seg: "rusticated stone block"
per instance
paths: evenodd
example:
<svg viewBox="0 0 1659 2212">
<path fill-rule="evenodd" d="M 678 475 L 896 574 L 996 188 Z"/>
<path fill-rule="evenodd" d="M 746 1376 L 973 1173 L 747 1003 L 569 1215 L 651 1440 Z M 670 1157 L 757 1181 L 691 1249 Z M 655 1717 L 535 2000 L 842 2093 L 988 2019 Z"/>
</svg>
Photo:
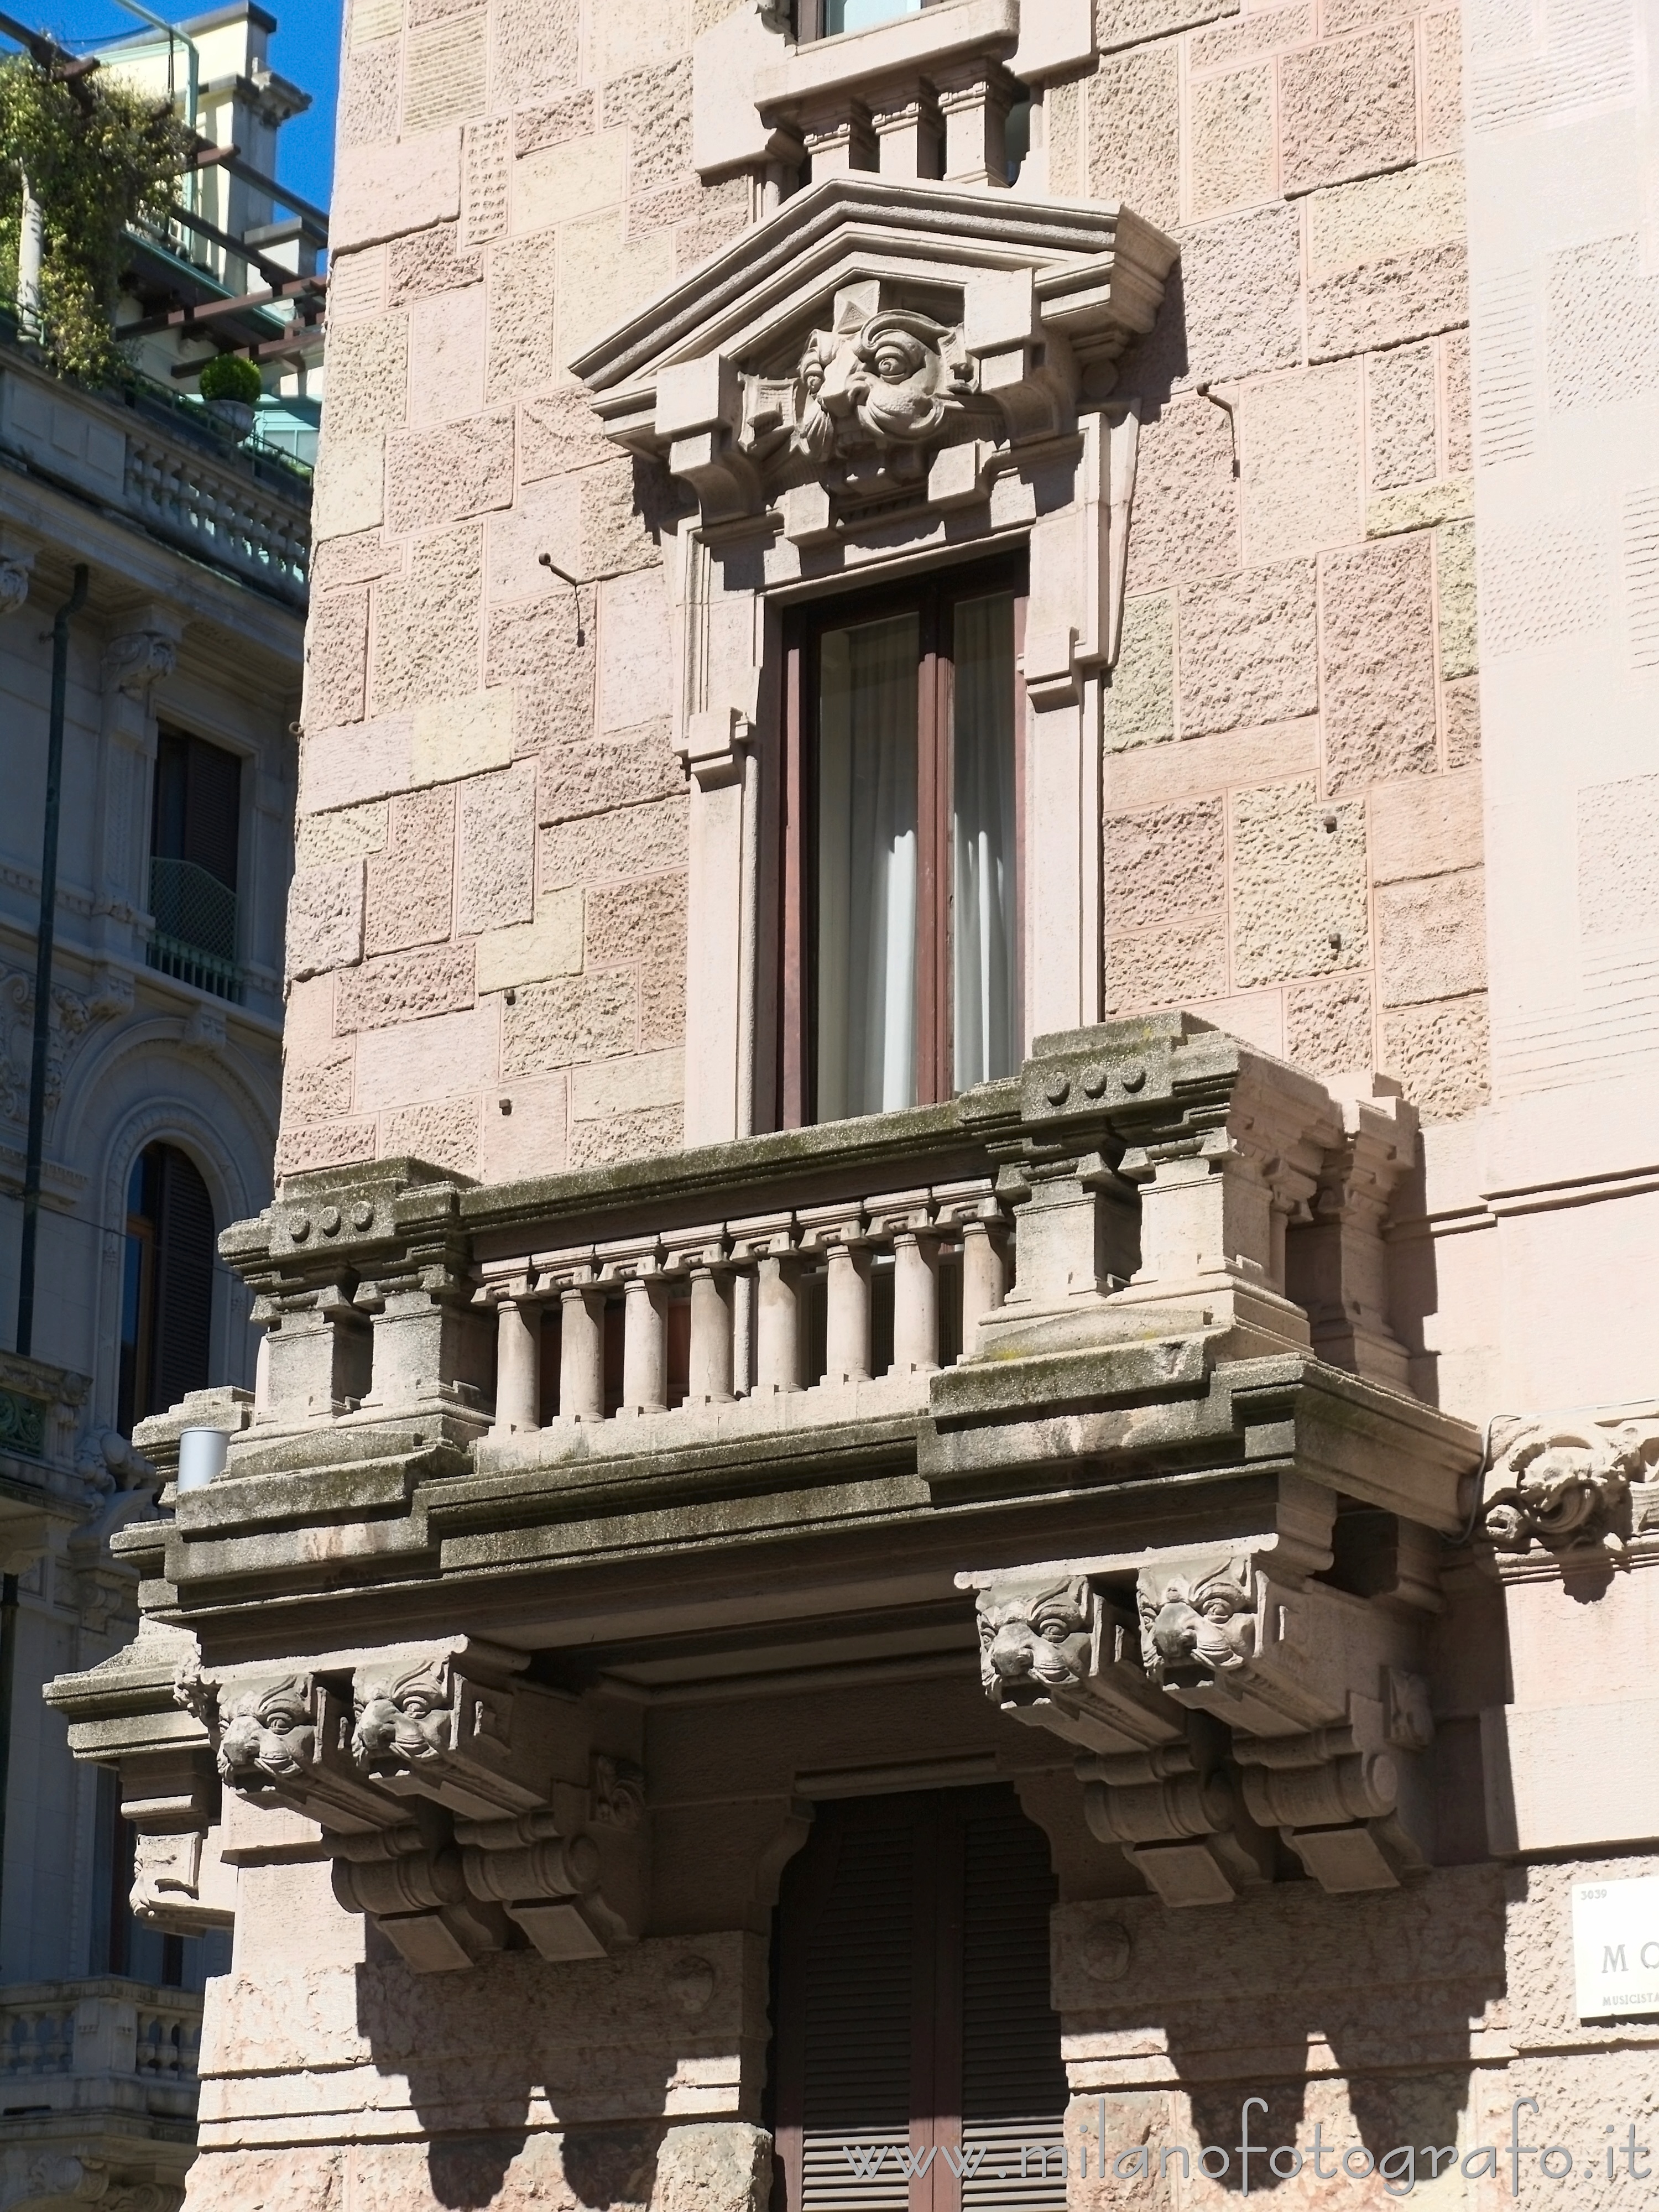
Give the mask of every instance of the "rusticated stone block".
<svg viewBox="0 0 1659 2212">
<path fill-rule="evenodd" d="M 1295 208 L 1275 204 L 1193 228 L 1183 236 L 1181 265 L 1185 301 L 1187 373 L 1193 381 L 1235 380 L 1296 364 L 1302 352 L 1302 269 L 1299 220 Z"/>
<path fill-rule="evenodd" d="M 684 50 L 686 44 L 686 12 L 676 0 L 635 0 L 631 9 L 611 10 L 595 19 L 592 45 L 593 74 L 601 80 L 622 76 Z"/>
<path fill-rule="evenodd" d="M 684 957 L 643 963 L 640 971 L 640 1043 L 644 1049 L 683 1044 L 685 1036 L 687 986 L 686 962 Z"/>
<path fill-rule="evenodd" d="M 1482 793 L 1479 773 L 1466 772 L 1378 785 L 1370 795 L 1370 852 L 1372 882 L 1381 884 L 1439 875 L 1478 866 L 1483 858 Z"/>
<path fill-rule="evenodd" d="M 480 1133 L 479 1175 L 488 1184 L 556 1171 L 566 1164 L 568 1152 L 568 1105 L 566 1077 L 561 1073 L 543 1077 L 516 1079 L 509 1090 L 484 1096 Z"/>
<path fill-rule="evenodd" d="M 678 1049 L 664 1049 L 597 1061 L 574 1069 L 570 1081 L 573 1122 L 657 1109 L 677 1107 L 684 1097 L 684 1056 Z"/>
<path fill-rule="evenodd" d="M 1369 459 L 1368 481 L 1372 491 L 1425 483 L 1437 476 L 1435 348 L 1425 343 L 1375 355 L 1366 363 Z"/>
<path fill-rule="evenodd" d="M 639 960 L 683 959 L 686 931 L 687 883 L 684 875 L 673 875 L 596 890 L 586 896 L 585 964 L 590 967 Z"/>
<path fill-rule="evenodd" d="M 1474 524 L 1468 521 L 1446 524 L 1434 533 L 1441 675 L 1448 681 L 1474 674 L 1479 664 L 1475 583 Z"/>
<path fill-rule="evenodd" d="M 1364 534 L 1359 368 L 1358 362 L 1299 371 L 1249 386 L 1237 403 L 1242 459 L 1242 500 L 1245 560 L 1254 568 L 1334 545 L 1350 543 Z"/>
<path fill-rule="evenodd" d="M 378 532 L 383 512 L 384 435 L 379 433 L 353 439 L 324 434 L 314 477 L 312 519 L 313 531 L 319 545 L 335 538 Z"/>
<path fill-rule="evenodd" d="M 1474 678 L 1444 684 L 1443 693 L 1448 767 L 1453 769 L 1480 760 L 1480 748 L 1479 684 Z"/>
<path fill-rule="evenodd" d="M 1225 902 L 1225 839 L 1223 801 L 1218 797 L 1157 807 L 1140 813 L 1109 815 L 1104 824 L 1104 910 L 1109 933 L 1136 930 L 1182 915 L 1223 911 Z"/>
<path fill-rule="evenodd" d="M 519 683 L 532 687 L 544 702 L 535 708 L 535 728 L 521 736 L 520 744 L 544 742 L 549 737 L 586 738 L 592 732 L 594 653 L 592 592 L 583 592 L 584 646 L 574 646 L 577 610 L 572 593 L 568 590 L 540 600 L 493 607 L 489 613 L 485 648 L 485 680 L 493 685 Z"/>
<path fill-rule="evenodd" d="M 514 757 L 514 702 L 509 690 L 500 687 L 421 705 L 415 709 L 410 782 L 417 786 L 484 773 L 507 766 Z"/>
<path fill-rule="evenodd" d="M 1175 1005 L 1187 1005 L 1220 995 L 1227 988 L 1225 925 L 1218 920 L 1179 923 L 1151 930 L 1139 935 L 1107 937 L 1105 951 L 1105 1000 L 1108 1012 L 1124 1013 Z"/>
<path fill-rule="evenodd" d="M 508 213 L 508 119 L 503 116 L 473 123 L 463 133 L 461 214 L 462 234 L 469 248 L 498 238 L 507 228 Z"/>
<path fill-rule="evenodd" d="M 1315 282 L 1380 262 L 1391 261 L 1463 240 L 1467 228 L 1465 180 L 1462 163 L 1443 160 L 1319 191 L 1307 204 L 1309 276 Z"/>
<path fill-rule="evenodd" d="M 453 19 L 431 21 L 411 30 L 405 41 L 402 123 L 404 135 L 428 131 L 445 125 L 466 123 L 482 115 L 486 108 L 487 49 L 476 21 Z M 411 15 L 419 1 L 410 0 Z"/>
<path fill-rule="evenodd" d="M 1369 959 L 1364 803 L 1319 801 L 1312 781 L 1233 794 L 1234 987 L 1240 988 L 1365 968 Z"/>
<path fill-rule="evenodd" d="M 437 128 L 404 136 L 400 144 L 340 149 L 331 210 L 330 234 L 333 250 L 342 252 L 396 237 L 457 216 L 459 203 L 459 131 L 453 128 Z"/>
<path fill-rule="evenodd" d="M 1239 566 L 1237 488 L 1233 473 L 1233 430 L 1225 412 L 1195 396 L 1170 402 L 1144 422 L 1140 430 L 1128 544 L 1127 591 L 1133 596 L 1192 578 L 1230 574 Z"/>
<path fill-rule="evenodd" d="M 407 317 L 398 313 L 341 326 L 330 333 L 328 422 L 324 444 L 371 435 L 403 424 L 405 414 L 409 332 Z"/>
<path fill-rule="evenodd" d="M 1310 360 L 1330 359 L 1438 333 L 1468 323 L 1467 252 L 1461 243 L 1362 267 L 1309 286 L 1308 347 Z"/>
<path fill-rule="evenodd" d="M 461 787 L 459 813 L 460 845 L 456 918 L 456 929 L 464 935 L 531 921 L 534 901 L 536 769 L 527 761 L 497 773 L 473 778 Z"/>
<path fill-rule="evenodd" d="M 341 972 L 336 985 L 336 1027 L 340 1034 L 380 1027 L 465 1007 L 473 1002 L 474 962 L 471 945 L 443 944 L 364 961 L 361 966 Z"/>
<path fill-rule="evenodd" d="M 490 999 L 467 1009 L 362 1034 L 356 1042 L 356 1108 L 362 1113 L 385 1113 L 409 1104 L 441 1101 L 475 1092 L 494 1082 L 499 1061 L 499 1004 Z"/>
<path fill-rule="evenodd" d="M 364 948 L 370 957 L 448 939 L 452 924 L 455 810 L 453 786 L 442 786 L 401 796 L 392 803 L 390 835 L 386 854 L 368 861 Z"/>
<path fill-rule="evenodd" d="M 514 422 L 511 412 L 497 412 L 423 433 L 406 432 L 393 437 L 387 445 L 386 484 L 386 521 L 388 531 L 399 534 L 427 529 L 511 505 L 514 493 Z"/>
<path fill-rule="evenodd" d="M 544 552 L 568 574 L 579 567 L 580 556 L 580 488 L 579 477 L 565 475 L 520 488 L 512 507 L 492 516 L 488 526 L 487 590 L 490 600 L 544 601 L 562 599 L 574 617 L 574 604 L 572 587 L 541 563 Z"/>
<path fill-rule="evenodd" d="M 592 407 L 580 390 L 562 390 L 544 393 L 520 405 L 519 434 L 521 478 L 526 483 L 612 459 L 615 453 L 603 435 Z"/>
<path fill-rule="evenodd" d="M 1128 601 L 1124 611 L 1119 655 L 1113 667 L 1105 707 L 1105 744 L 1109 752 L 1161 742 L 1174 737 L 1174 601 L 1168 594 Z"/>
<path fill-rule="evenodd" d="M 331 259 L 329 272 L 329 315 L 341 324 L 367 320 L 385 313 L 386 248 L 380 245 Z"/>
<path fill-rule="evenodd" d="M 476 1175 L 477 1167 L 479 1104 L 476 1098 L 411 1105 L 385 1115 L 380 1139 L 380 1158 L 414 1158 L 469 1177 Z"/>
<path fill-rule="evenodd" d="M 637 981 L 631 969 L 553 980 L 518 988 L 514 1005 L 503 1006 L 501 1061 L 502 1079 L 585 1063 L 601 1056 L 633 1052 L 637 1040 Z"/>
<path fill-rule="evenodd" d="M 1466 329 L 1449 332 L 1443 341 L 1444 368 L 1447 453 L 1448 472 L 1455 477 L 1468 476 L 1472 468 L 1470 366 L 1469 334 Z"/>
<path fill-rule="evenodd" d="M 677 1104 L 608 1115 L 592 1120 L 574 1120 L 571 1125 L 568 1164 L 573 1168 L 605 1165 L 623 1161 L 665 1157 L 684 1148 L 684 1108 Z"/>
<path fill-rule="evenodd" d="M 685 177 L 691 170 L 691 62 L 686 54 L 662 65 L 635 70 L 605 84 L 601 100 L 604 125 L 626 125 L 629 131 L 629 192 L 636 198 Z"/>
<path fill-rule="evenodd" d="M 767 2200 L 773 2169 L 772 2139 L 763 2130 L 739 2120 L 684 2123 L 668 2128 L 658 2150 L 652 2198 L 653 2212 L 753 2212 Z"/>
<path fill-rule="evenodd" d="M 674 232 L 677 271 L 683 274 L 727 245 L 749 224 L 746 200 L 740 202 L 737 192 L 747 181 L 740 178 L 725 179 L 713 188 L 705 187 L 698 198 L 699 213 L 695 220 L 678 223 Z"/>
<path fill-rule="evenodd" d="M 667 742 L 666 725 L 653 724 L 635 735 L 579 744 L 554 744 L 541 755 L 537 817 L 544 826 L 605 813 L 615 809 L 684 794 L 686 774 Z"/>
<path fill-rule="evenodd" d="M 410 310 L 409 422 L 416 426 L 428 427 L 477 415 L 483 404 L 486 326 L 484 288 L 476 286 L 417 301 Z"/>
<path fill-rule="evenodd" d="M 487 339 L 486 397 L 492 404 L 541 390 L 556 379 L 559 368 L 554 321 L 556 258 L 544 240 L 501 245 L 491 259 Z"/>
<path fill-rule="evenodd" d="M 512 119 L 512 143 L 514 156 L 520 156 L 591 134 L 599 126 L 595 92 L 586 90 L 571 94 L 537 107 L 519 112 Z"/>
<path fill-rule="evenodd" d="M 1379 990 L 1384 1008 L 1455 997 L 1485 989 L 1486 981 L 1484 868 L 1476 866 L 1428 878 L 1381 884 L 1376 895 Z"/>
<path fill-rule="evenodd" d="M 1183 588 L 1179 599 L 1181 726 L 1184 734 L 1284 720 L 1315 711 L 1317 704 L 1316 632 L 1314 563 L 1299 561 L 1249 572 L 1227 581 Z"/>
<path fill-rule="evenodd" d="M 306 635 L 303 719 L 308 725 L 337 726 L 360 721 L 364 714 L 368 657 L 368 595 L 366 587 L 334 592 L 313 601 Z"/>
<path fill-rule="evenodd" d="M 364 915 L 363 862 L 361 859 L 297 869 L 289 887 L 286 943 L 287 974 L 293 981 L 353 964 L 362 956 Z"/>
<path fill-rule="evenodd" d="M 674 699 L 675 671 L 665 572 L 659 566 L 607 580 L 600 590 L 597 729 L 602 733 L 636 727 L 646 719 L 669 713 Z"/>
<path fill-rule="evenodd" d="M 1189 65 L 1194 72 L 1209 70 L 1254 57 L 1308 43 L 1313 37 L 1312 9 L 1308 0 L 1291 0 L 1291 4 L 1274 6 L 1199 32 L 1189 40 Z"/>
<path fill-rule="evenodd" d="M 665 523 L 687 512 L 687 503 L 665 468 L 636 459 L 621 458 L 583 472 L 581 478 L 583 550 L 581 574 L 602 578 L 661 564 L 660 538 Z"/>
<path fill-rule="evenodd" d="M 257 2149 L 200 2153 L 191 2167 L 187 2198 L 191 2212 L 246 2212 L 257 2204 L 263 2212 L 344 2212 L 346 2152 L 338 2147 L 289 2146 L 276 2152 Z"/>
<path fill-rule="evenodd" d="M 685 870 L 690 805 L 682 795 L 643 805 L 611 811 L 600 818 L 583 817 L 551 827 L 541 837 L 540 876 L 544 887 L 603 883 Z"/>
<path fill-rule="evenodd" d="M 376 1126 L 372 1119 L 359 1120 L 296 1121 L 285 1115 L 276 1151 L 275 1167 L 278 1177 L 370 1160 L 375 1157 Z"/>
<path fill-rule="evenodd" d="M 558 311 L 560 356 L 566 361 L 580 354 L 592 340 L 666 284 L 675 270 L 672 234 L 656 230 L 635 240 L 628 232 L 621 211 L 605 211 L 561 227 L 561 287 Z"/>
<path fill-rule="evenodd" d="M 342 66 L 337 127 L 338 143 L 342 148 L 357 148 L 381 144 L 398 137 L 400 83 L 400 46 L 395 39 L 368 46 L 347 57 Z"/>
<path fill-rule="evenodd" d="M 582 896 L 579 890 L 566 889 L 544 893 L 537 902 L 533 919 L 525 923 L 487 932 L 477 941 L 477 984 L 480 992 L 503 990 L 556 976 L 575 975 L 581 969 Z"/>
<path fill-rule="evenodd" d="M 324 1120 L 349 1115 L 353 1103 L 354 1050 L 349 1044 L 335 1049 L 320 1060 L 299 1063 L 285 1054 L 283 1075 L 282 1110 L 283 1127 L 294 1128 Z"/>
<path fill-rule="evenodd" d="M 1411 163 L 1416 155 L 1413 38 L 1408 24 L 1364 32 L 1286 57 L 1280 66 L 1280 121 L 1283 155 L 1283 188 L 1289 195 Z"/>
<path fill-rule="evenodd" d="M 1344 975 L 1317 982 L 1297 984 L 1285 990 L 1285 1055 L 1292 1063 L 1318 1074 L 1371 1067 L 1374 1047 L 1370 986 L 1363 975 Z"/>
<path fill-rule="evenodd" d="M 347 536 L 337 537 L 313 550 L 310 579 L 313 606 L 319 594 L 348 586 L 374 582 L 403 572 L 405 550 L 389 542 L 379 527 L 369 527 Z"/>
<path fill-rule="evenodd" d="M 1396 1078 L 1426 1121 L 1465 1117 L 1486 1103 L 1490 1095 L 1488 1015 L 1486 994 L 1407 1006 L 1383 1016 L 1381 1068 Z"/>
<path fill-rule="evenodd" d="M 477 284 L 483 276 L 482 261 L 476 253 L 462 253 L 459 247 L 459 223 L 450 222 L 391 240 L 386 248 L 388 304 L 398 307 L 416 300 Z"/>
<path fill-rule="evenodd" d="M 336 729 L 325 728 L 308 731 L 301 745 L 300 808 L 302 813 L 320 812 L 357 804 L 407 787 L 410 780 L 413 724 L 410 717 L 389 717 Z"/>
<path fill-rule="evenodd" d="M 1456 9 L 1425 15 L 1423 27 L 1425 55 L 1424 109 L 1424 152 L 1430 155 L 1459 150 L 1462 143 L 1463 114 L 1462 13 Z"/>
<path fill-rule="evenodd" d="M 1376 541 L 1357 550 L 1328 556 L 1322 565 L 1322 659 L 1328 787 L 1334 792 L 1399 775 L 1431 773 L 1437 765 L 1437 709 L 1431 613 L 1430 548 L 1427 532 Z"/>
<path fill-rule="evenodd" d="M 1261 64 L 1223 76 L 1198 79 L 1189 94 L 1191 198 L 1194 216 L 1200 217 L 1231 207 L 1262 201 L 1273 193 L 1274 156 L 1271 66 Z"/>
<path fill-rule="evenodd" d="M 628 132 L 614 128 L 515 160 L 511 180 L 513 232 L 520 240 L 543 234 L 535 241 L 550 253 L 554 241 L 544 234 L 559 222 L 619 205 L 625 196 L 628 170 Z"/>
<path fill-rule="evenodd" d="M 377 714 L 452 697 L 475 688 L 482 593 L 483 531 L 473 522 L 416 542 L 410 548 L 409 574 L 381 586 L 374 652 L 374 697 Z"/>
<path fill-rule="evenodd" d="M 556 99 L 574 90 L 580 63 L 581 0 L 502 0 L 495 16 L 494 88 L 495 106 L 507 112 L 517 106 Z"/>
<path fill-rule="evenodd" d="M 295 866 L 301 870 L 366 856 L 385 850 L 388 831 L 388 809 L 383 799 L 302 817 L 296 825 Z"/>
<path fill-rule="evenodd" d="M 1103 52 L 1167 35 L 1238 11 L 1238 0 L 1094 0 L 1097 43 Z"/>
<path fill-rule="evenodd" d="M 1233 787 L 1259 785 L 1316 773 L 1320 758 L 1317 717 L 1312 715 L 1295 721 L 1184 739 L 1179 744 L 1143 749 L 1112 757 L 1105 764 L 1105 800 L 1113 811 L 1129 811 L 1212 794 Z"/>
<path fill-rule="evenodd" d="M 1581 930 L 1587 937 L 1628 932 L 1659 904 L 1659 775 L 1647 775 L 1583 787 L 1578 795 L 1577 830 L 1578 913 Z"/>
<path fill-rule="evenodd" d="M 1167 40 L 1103 56 L 1087 92 L 1089 189 L 1093 197 L 1125 202 L 1148 220 L 1168 229 L 1180 222 L 1181 199 L 1178 47 Z"/>
</svg>

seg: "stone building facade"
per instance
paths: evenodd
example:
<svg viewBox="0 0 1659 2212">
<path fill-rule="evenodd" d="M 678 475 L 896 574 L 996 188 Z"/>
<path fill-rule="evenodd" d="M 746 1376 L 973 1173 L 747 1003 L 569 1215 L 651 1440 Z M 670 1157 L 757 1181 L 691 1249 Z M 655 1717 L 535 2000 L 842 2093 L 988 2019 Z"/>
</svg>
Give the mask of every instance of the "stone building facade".
<svg viewBox="0 0 1659 2212">
<path fill-rule="evenodd" d="M 112 1765 L 179 1925 L 234 1917 L 234 1966 L 210 1991 L 193 2209 L 563 2205 L 793 2212 L 1205 2206 L 1257 2188 L 1284 2205 L 1504 2203 L 1522 2186 L 1636 2203 L 1652 2123 L 1659 1803 L 1644 1743 L 1659 1513 L 1650 1078 L 1659 385 L 1652 328 L 1650 33 L 1633 9 L 1415 9 L 1388 0 L 939 0 L 939 5 L 501 0 L 462 14 L 356 0 L 348 25 L 276 1201 L 222 1239 L 264 1332 L 255 1397 L 197 1398 L 141 1432 L 164 1468 L 188 1425 L 231 1431 L 228 1474 L 115 1540 L 143 1577 L 143 1629 L 119 1658 L 52 1686 L 78 1757 Z"/>
</svg>

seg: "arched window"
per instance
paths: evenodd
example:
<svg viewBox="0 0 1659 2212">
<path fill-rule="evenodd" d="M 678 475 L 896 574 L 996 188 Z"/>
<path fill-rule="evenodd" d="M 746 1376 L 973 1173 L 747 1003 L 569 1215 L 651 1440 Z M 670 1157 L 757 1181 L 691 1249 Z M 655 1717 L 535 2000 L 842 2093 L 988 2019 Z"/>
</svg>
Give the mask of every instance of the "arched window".
<svg viewBox="0 0 1659 2212">
<path fill-rule="evenodd" d="M 123 1304 L 118 1425 L 127 1434 L 137 1420 L 166 1410 L 190 1391 L 208 1387 L 210 1374 L 213 1277 L 216 1231 L 210 1194 L 198 1170 L 183 1152 L 168 1144 L 149 1146 L 135 1162 L 129 1182 Z"/>
</svg>

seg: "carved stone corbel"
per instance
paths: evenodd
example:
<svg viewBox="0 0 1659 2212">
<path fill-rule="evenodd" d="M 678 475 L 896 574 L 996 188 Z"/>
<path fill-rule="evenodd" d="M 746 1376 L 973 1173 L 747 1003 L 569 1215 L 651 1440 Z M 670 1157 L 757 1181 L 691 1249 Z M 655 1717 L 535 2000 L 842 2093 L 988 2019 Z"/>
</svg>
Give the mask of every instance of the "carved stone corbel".
<svg viewBox="0 0 1659 2212">
<path fill-rule="evenodd" d="M 101 665 L 106 686 L 138 702 L 145 701 L 155 683 L 172 676 L 177 663 L 179 636 L 176 630 L 157 626 L 143 628 L 112 638 L 106 646 Z"/>
<path fill-rule="evenodd" d="M 1632 1530 L 1631 1486 L 1646 1474 L 1645 1456 L 1638 1436 L 1616 1438 L 1595 1427 L 1527 1426 L 1503 1449 L 1493 1468 L 1498 1486 L 1487 1488 L 1482 1511 L 1483 1532 L 1498 1552 L 1524 1553 L 1535 1545 L 1557 1554 L 1581 1547 L 1620 1550 Z"/>
<path fill-rule="evenodd" d="M 218 1766 L 225 1784 L 254 1804 L 287 1807 L 319 1823 L 332 1864 L 335 1894 L 346 1909 L 369 1914 L 416 1971 L 453 1971 L 525 1938 L 549 1960 L 599 1957 L 637 1936 L 644 1901 L 643 1789 L 639 1770 L 617 1752 L 595 1753 L 590 1714 L 579 1699 L 523 1682 L 524 1656 L 461 1638 L 256 1674 L 233 1674 L 210 1685 Z"/>
</svg>

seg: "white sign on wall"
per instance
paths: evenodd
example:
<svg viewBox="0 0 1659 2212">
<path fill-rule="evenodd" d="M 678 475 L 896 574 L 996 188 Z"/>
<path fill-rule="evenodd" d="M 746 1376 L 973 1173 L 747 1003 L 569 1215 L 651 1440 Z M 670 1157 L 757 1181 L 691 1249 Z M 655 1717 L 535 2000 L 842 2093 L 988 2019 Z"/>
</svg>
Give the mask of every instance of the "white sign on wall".
<svg viewBox="0 0 1659 2212">
<path fill-rule="evenodd" d="M 1573 1941 L 1577 2015 L 1582 2021 L 1659 2014 L 1659 1876 L 1574 1886 L 1572 1892 Z"/>
</svg>

